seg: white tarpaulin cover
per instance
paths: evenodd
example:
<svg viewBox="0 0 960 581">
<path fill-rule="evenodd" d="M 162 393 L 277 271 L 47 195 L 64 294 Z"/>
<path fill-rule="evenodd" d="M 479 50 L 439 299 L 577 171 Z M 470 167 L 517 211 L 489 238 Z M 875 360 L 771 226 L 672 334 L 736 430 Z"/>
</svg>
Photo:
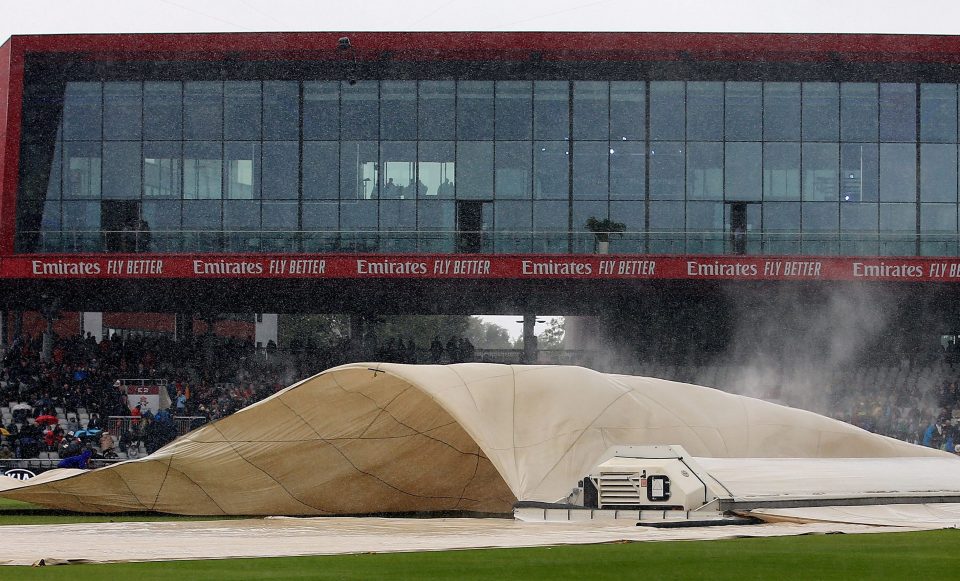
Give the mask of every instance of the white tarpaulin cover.
<svg viewBox="0 0 960 581">
<path fill-rule="evenodd" d="M 2 496 L 73 510 L 95 512 L 150 510 L 181 514 L 318 515 L 456 510 L 508 512 L 516 500 L 554 502 L 563 499 L 610 445 L 679 444 L 691 455 L 703 458 L 946 458 L 956 462 L 950 455 L 880 436 L 816 414 L 703 387 L 650 378 L 604 374 L 578 367 L 481 364 L 422 366 L 376 363 L 357 363 L 337 367 L 300 382 L 263 401 L 188 434 L 146 458 L 88 472 L 19 483 L 0 492 Z"/>
<path fill-rule="evenodd" d="M 141 522 L 11 526 L 3 527 L 4 541 L 0 556 L 0 565 L 65 564 L 192 559 L 208 559 L 403 552 L 483 548 L 548 546 L 630 541 L 710 540 L 739 537 L 761 537 L 811 534 L 892 532 L 936 527 L 897 528 L 825 523 L 800 524 L 784 523 L 737 526 L 660 529 L 634 526 L 632 521 L 602 521 L 555 523 L 528 523 L 502 519 L 479 519 L 335 518 L 277 518 L 182 522 Z"/>
</svg>

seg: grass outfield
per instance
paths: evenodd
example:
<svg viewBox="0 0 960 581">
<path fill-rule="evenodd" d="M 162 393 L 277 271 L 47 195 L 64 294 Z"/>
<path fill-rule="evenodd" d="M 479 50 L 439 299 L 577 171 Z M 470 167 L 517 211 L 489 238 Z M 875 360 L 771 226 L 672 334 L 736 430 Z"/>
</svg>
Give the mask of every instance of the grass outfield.
<svg viewBox="0 0 960 581">
<path fill-rule="evenodd" d="M 141 581 L 156 579 L 231 579 L 446 579 L 547 580 L 570 579 L 708 579 L 712 580 L 785 579 L 956 579 L 960 570 L 960 530 L 884 534 L 825 535 L 706 541 L 631 543 L 534 548 L 282 558 L 188 561 L 47 567 L 2 567 L 0 575 L 12 579 L 57 579 L 70 580 L 135 579 Z M 0 524 L 41 524 L 135 520 L 179 520 L 185 517 L 154 515 L 87 515 L 65 514 L 7 500 L 0 500 Z M 69 542 L 69 538 L 50 538 L 51 543 Z"/>
</svg>

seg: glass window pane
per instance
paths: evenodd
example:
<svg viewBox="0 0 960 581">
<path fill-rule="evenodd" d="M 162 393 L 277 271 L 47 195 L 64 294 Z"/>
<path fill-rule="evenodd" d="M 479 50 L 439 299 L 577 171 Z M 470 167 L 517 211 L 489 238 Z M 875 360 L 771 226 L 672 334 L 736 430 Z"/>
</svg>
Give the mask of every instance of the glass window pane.
<svg viewBox="0 0 960 581">
<path fill-rule="evenodd" d="M 283 202 L 271 201 L 264 201 L 262 211 L 262 230 L 267 231 L 294 232 L 298 230 L 298 203 L 290 201 Z"/>
<path fill-rule="evenodd" d="M 63 177 L 63 198 L 100 198 L 101 192 L 101 142 L 66 142 L 64 146 Z"/>
<path fill-rule="evenodd" d="M 292 81 L 263 81 L 263 138 L 267 140 L 294 140 L 299 138 L 299 83 Z"/>
<path fill-rule="evenodd" d="M 303 199 L 335 199 L 339 197 L 339 142 L 328 141 L 324 142 L 304 141 L 303 146 Z"/>
<path fill-rule="evenodd" d="M 726 82 L 725 116 L 725 139 L 740 141 L 757 141 L 761 140 L 762 122 L 762 85 L 758 82 Z"/>
<path fill-rule="evenodd" d="M 202 231 L 211 230 L 221 230 L 222 226 L 221 211 L 221 201 L 202 200 L 204 201 L 183 201 L 183 226 L 184 230 Z"/>
<path fill-rule="evenodd" d="M 184 82 L 184 138 L 201 140 L 206 139 L 222 139 L 222 125 L 223 87 L 222 82 L 203 81 L 201 82 Z"/>
<path fill-rule="evenodd" d="M 457 174 L 456 195 L 457 199 L 493 199 L 493 142 L 457 142 Z"/>
<path fill-rule="evenodd" d="M 414 140 L 417 136 L 417 118 L 416 81 L 382 81 L 380 99 L 381 107 L 380 138 L 387 140 Z"/>
<path fill-rule="evenodd" d="M 796 233 L 800 231 L 800 204 L 792 202 L 764 202 L 763 207 L 763 230 L 767 232 L 784 233 Z"/>
<path fill-rule="evenodd" d="M 154 249 L 157 249 L 158 240 L 170 240 L 170 236 L 164 235 L 164 233 L 180 231 L 181 209 L 181 201 L 143 201 L 141 211 L 142 217 L 153 234 Z M 169 249 L 169 244 L 163 244 L 160 249 Z"/>
<path fill-rule="evenodd" d="M 264 143 L 262 159 L 262 194 L 265 199 L 296 199 L 300 196 L 298 192 L 299 166 L 299 143 L 294 141 L 279 142 Z"/>
<path fill-rule="evenodd" d="M 376 200 L 362 199 L 355 199 L 353 200 L 342 200 L 340 206 L 341 230 L 346 232 L 353 231 L 376 231 L 378 224 L 378 204 Z"/>
<path fill-rule="evenodd" d="M 226 195 L 227 199 L 254 199 L 260 197 L 260 144 L 248 142 L 225 142 L 224 147 L 224 162 L 225 174 L 224 178 Z"/>
<path fill-rule="evenodd" d="M 340 88 L 341 94 L 341 125 L 342 139 L 377 139 L 379 111 L 378 85 L 377 81 L 359 81 L 352 85 L 348 82 L 343 81 Z"/>
<path fill-rule="evenodd" d="M 418 210 L 419 214 L 418 219 L 418 228 L 421 230 L 434 230 L 450 232 L 455 231 L 455 206 L 453 201 L 429 200 L 424 200 L 419 202 Z"/>
<path fill-rule="evenodd" d="M 178 140 L 182 138 L 182 87 L 180 82 L 144 82 L 143 127 L 143 133 L 144 139 L 159 140 Z"/>
<path fill-rule="evenodd" d="M 646 231 L 645 203 L 639 200 L 626 202 L 610 202 L 610 209 L 611 220 L 625 224 L 625 231 L 622 237 L 613 237 L 610 242 L 612 252 L 645 252 L 645 246 L 644 236 L 640 234 Z"/>
<path fill-rule="evenodd" d="M 800 181 L 800 145 L 796 143 L 765 143 L 763 147 L 763 194 L 765 200 L 799 200 L 801 192 Z"/>
<path fill-rule="evenodd" d="M 696 201 L 687 203 L 685 212 L 686 218 L 686 228 L 689 233 L 709 234 L 714 232 L 723 231 L 724 225 L 724 204 L 721 202 L 709 202 Z"/>
<path fill-rule="evenodd" d="M 99 140 L 101 136 L 101 84 L 96 82 L 68 82 L 65 89 L 63 111 L 63 139 L 68 140 Z"/>
<path fill-rule="evenodd" d="M 144 197 L 153 197 L 177 198 L 181 197 L 181 142 L 164 141 L 154 142 L 148 141 L 143 143 L 143 161 Z"/>
<path fill-rule="evenodd" d="M 767 254 L 776 255 L 788 255 L 800 253 L 800 238 L 797 233 L 800 232 L 800 202 L 764 202 L 762 208 L 763 233 L 762 240 L 762 251 Z"/>
<path fill-rule="evenodd" d="M 223 163 L 222 159 L 221 144 L 214 142 L 185 142 L 183 156 L 184 198 L 191 199 L 218 199 L 222 197 L 222 187 L 221 180 Z"/>
<path fill-rule="evenodd" d="M 423 186 L 423 190 L 417 193 L 423 197 L 432 198 L 436 197 L 449 199 L 454 197 L 456 179 L 455 170 L 455 150 L 453 142 L 433 142 L 421 141 L 419 145 L 418 177 Z"/>
<path fill-rule="evenodd" d="M 644 82 L 626 81 L 616 81 L 610 83 L 610 135 L 611 141 L 643 140 L 645 136 L 645 101 L 646 87 Z"/>
<path fill-rule="evenodd" d="M 800 137 L 801 118 L 800 113 L 800 83 L 781 82 L 764 83 L 764 106 L 763 111 L 764 139 L 770 141 L 798 141 Z"/>
<path fill-rule="evenodd" d="M 63 152 L 63 141 L 58 138 L 55 142 L 53 155 L 51 159 L 50 171 L 47 178 L 46 199 L 49 200 L 60 199 L 62 196 L 62 191 L 63 179 L 62 174 Z"/>
<path fill-rule="evenodd" d="M 494 82 L 480 81 L 459 81 L 457 85 L 457 138 L 463 140 L 493 139 L 494 104 L 493 95 Z"/>
<path fill-rule="evenodd" d="M 914 201 L 916 197 L 916 146 L 912 144 L 890 144 L 880 143 L 880 201 Z"/>
<path fill-rule="evenodd" d="M 544 142 L 534 143 L 534 198 L 539 199 L 568 199 L 569 183 L 568 164 L 569 156 L 566 142 Z"/>
<path fill-rule="evenodd" d="M 567 252 L 569 248 L 569 233 L 570 227 L 569 223 L 571 209 L 566 201 L 561 202 L 547 201 L 534 201 L 533 206 L 533 228 L 534 232 L 532 250 L 536 252 Z M 572 229 L 577 230 L 576 225 Z"/>
<path fill-rule="evenodd" d="M 104 84 L 104 112 L 103 123 L 104 139 L 111 140 L 137 140 L 141 138 L 141 122 L 142 104 L 141 84 L 137 82 L 109 82 Z"/>
<path fill-rule="evenodd" d="M 957 233 L 957 206 L 954 204 L 939 204 L 923 203 L 921 206 L 921 213 L 920 228 L 921 232 Z"/>
<path fill-rule="evenodd" d="M 838 192 L 838 143 L 804 143 L 802 147 L 803 191 L 803 200 L 808 201 L 835 201 L 839 199 Z"/>
<path fill-rule="evenodd" d="M 957 202 L 957 149 L 956 145 L 922 144 L 921 149 L 921 200 L 933 202 Z"/>
<path fill-rule="evenodd" d="M 255 140 L 261 138 L 261 84 L 257 81 L 227 81 L 224 85 L 224 130 L 226 139 L 239 140 Z"/>
<path fill-rule="evenodd" d="M 573 152 L 573 199 L 583 199 L 604 200 L 608 198 L 609 154 L 609 142 L 589 142 L 585 141 L 576 143 Z"/>
<path fill-rule="evenodd" d="M 311 202 L 302 204 L 302 223 L 304 231 L 313 231 L 322 230 L 324 231 L 337 230 L 339 221 L 339 204 L 335 202 Z"/>
<path fill-rule="evenodd" d="M 921 140 L 925 142 L 953 143 L 957 141 L 958 122 L 957 111 L 957 84 L 921 84 Z"/>
<path fill-rule="evenodd" d="M 394 199 L 389 200 L 381 198 L 380 207 L 380 220 L 379 225 L 381 230 L 408 231 L 412 232 L 416 230 L 416 217 L 417 205 L 416 200 L 410 199 L 406 199 L 402 200 Z"/>
<path fill-rule="evenodd" d="M 839 95 L 837 83 L 810 82 L 802 84 L 802 140 L 817 141 L 837 141 L 839 132 Z"/>
<path fill-rule="evenodd" d="M 229 200 L 224 202 L 223 207 L 223 227 L 225 231 L 246 231 L 259 230 L 261 227 L 261 209 L 259 200 Z"/>
<path fill-rule="evenodd" d="M 876 83 L 841 83 L 841 140 L 846 141 L 858 141 L 862 142 L 877 141 L 878 133 L 878 89 Z"/>
<path fill-rule="evenodd" d="M 652 232 L 663 231 L 682 231 L 685 225 L 684 202 L 660 201 L 650 201 L 649 220 L 650 229 Z"/>
<path fill-rule="evenodd" d="M 656 81 L 650 83 L 650 139 L 657 140 L 684 139 L 685 134 L 684 83 L 680 81 Z"/>
<path fill-rule="evenodd" d="M 757 143 L 729 142 L 725 144 L 725 199 L 730 200 L 760 200 L 762 196 L 761 164 L 762 154 L 761 144 Z"/>
<path fill-rule="evenodd" d="M 419 85 L 418 113 L 419 139 L 444 140 L 452 140 L 455 136 L 455 85 L 453 81 L 421 81 Z"/>
<path fill-rule="evenodd" d="M 339 83 L 334 81 L 303 82 L 303 140 L 335 140 L 339 138 L 339 102 L 340 96 Z"/>
<path fill-rule="evenodd" d="M 102 194 L 104 198 L 123 199 L 131 200 L 140 198 L 141 188 L 141 145 L 139 141 L 117 141 L 113 142 L 105 142 L 103 148 L 103 189 Z"/>
<path fill-rule="evenodd" d="M 719 141 L 723 139 L 724 99 L 723 82 L 688 82 L 686 88 L 687 140 Z"/>
<path fill-rule="evenodd" d="M 574 139 L 597 140 L 608 140 L 609 108 L 609 86 L 607 82 L 591 81 L 574 81 Z"/>
<path fill-rule="evenodd" d="M 646 148 L 642 142 L 621 142 L 610 142 L 610 197 L 618 199 L 634 199 L 641 200 L 645 198 Z"/>
<path fill-rule="evenodd" d="M 532 128 L 532 84 L 528 81 L 497 81 L 496 86 L 496 139 L 530 139 Z"/>
<path fill-rule="evenodd" d="M 534 85 L 534 139 L 549 140 L 553 139 L 560 140 L 569 139 L 569 84 L 565 81 L 536 81 Z"/>
<path fill-rule="evenodd" d="M 911 83 L 880 83 L 880 140 L 889 142 L 906 141 L 916 141 L 916 86 Z"/>
<path fill-rule="evenodd" d="M 878 229 L 878 204 L 874 203 L 854 204 L 841 204 L 840 230 L 847 232 L 876 232 Z"/>
<path fill-rule="evenodd" d="M 828 232 L 833 233 L 838 231 L 838 226 L 839 204 L 831 202 L 806 202 L 802 204 L 802 230 L 805 232 Z"/>
<path fill-rule="evenodd" d="M 840 145 L 841 154 L 840 183 L 841 201 L 874 201 L 878 200 L 879 174 L 878 144 L 874 143 L 845 143 Z"/>
<path fill-rule="evenodd" d="M 723 144 L 718 142 L 687 142 L 687 175 L 686 186 L 688 199 L 723 199 L 724 174 L 723 159 Z"/>
<path fill-rule="evenodd" d="M 532 228 L 532 202 L 528 201 L 497 201 L 494 205 L 495 232 L 505 232 L 507 231 L 529 233 Z"/>
<path fill-rule="evenodd" d="M 603 220 L 609 217 L 607 201 L 574 201 L 572 209 L 573 230 L 579 232 L 586 232 L 586 223 L 592 218 L 599 220 Z M 594 247 L 595 237 L 592 235 L 576 236 L 574 242 L 574 252 L 592 252 Z"/>
<path fill-rule="evenodd" d="M 363 200 L 376 199 L 378 195 L 378 150 L 376 142 L 353 142 L 345 141 L 340 143 L 340 198 L 344 200 Z"/>
<path fill-rule="evenodd" d="M 380 194 L 380 199 L 415 199 L 417 193 L 416 174 L 416 142 L 385 142 L 381 144 L 380 160 L 381 166 L 380 176 L 382 180 Z M 420 186 L 421 191 L 426 186 Z"/>
<path fill-rule="evenodd" d="M 649 161 L 650 166 L 649 185 L 651 199 L 683 199 L 685 190 L 684 179 L 684 165 L 685 161 L 684 144 L 680 142 L 651 143 Z"/>
<path fill-rule="evenodd" d="M 528 141 L 504 141 L 495 143 L 495 151 L 496 199 L 531 199 L 532 165 L 532 144 Z"/>
<path fill-rule="evenodd" d="M 916 231 L 916 205 L 913 203 L 880 203 L 880 230 L 883 232 L 897 232 L 914 234 Z M 910 242 L 911 246 L 913 242 L 911 238 Z"/>
<path fill-rule="evenodd" d="M 65 232 L 88 231 L 95 231 L 100 230 L 101 220 L 101 202 L 79 202 L 67 201 L 63 203 L 63 229 Z"/>
<path fill-rule="evenodd" d="M 885 232 L 887 231 L 896 232 L 907 232 L 912 233 L 916 232 L 916 217 L 915 204 L 897 203 L 880 203 L 880 229 Z"/>
</svg>

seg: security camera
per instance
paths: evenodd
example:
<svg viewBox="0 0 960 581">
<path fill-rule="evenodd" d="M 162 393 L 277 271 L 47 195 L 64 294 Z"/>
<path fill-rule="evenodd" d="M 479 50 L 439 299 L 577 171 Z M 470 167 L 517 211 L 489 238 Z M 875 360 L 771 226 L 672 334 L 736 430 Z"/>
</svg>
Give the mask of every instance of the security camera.
<svg viewBox="0 0 960 581">
<path fill-rule="evenodd" d="M 337 46 L 338 50 L 347 50 L 351 48 L 351 43 L 349 37 L 342 37 L 338 39 Z"/>
</svg>

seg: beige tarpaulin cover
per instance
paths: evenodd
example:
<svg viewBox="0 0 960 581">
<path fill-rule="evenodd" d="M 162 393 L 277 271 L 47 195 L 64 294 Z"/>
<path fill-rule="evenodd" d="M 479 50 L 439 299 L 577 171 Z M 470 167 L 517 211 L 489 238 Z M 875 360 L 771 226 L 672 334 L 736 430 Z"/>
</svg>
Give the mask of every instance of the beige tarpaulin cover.
<svg viewBox="0 0 960 581">
<path fill-rule="evenodd" d="M 79 511 L 103 512 L 149 510 L 183 514 L 318 515 L 384 512 L 462 510 L 508 512 L 516 500 L 554 502 L 564 498 L 607 448 L 619 444 L 678 444 L 697 457 L 808 458 L 949 457 L 944 453 L 886 438 L 822 416 L 708 388 L 657 379 L 604 374 L 578 367 L 463 364 L 440 366 L 358 363 L 334 368 L 292 386 L 263 401 L 188 434 L 146 458 L 80 474 L 71 473 L 0 491 L 1 496 Z"/>
</svg>

